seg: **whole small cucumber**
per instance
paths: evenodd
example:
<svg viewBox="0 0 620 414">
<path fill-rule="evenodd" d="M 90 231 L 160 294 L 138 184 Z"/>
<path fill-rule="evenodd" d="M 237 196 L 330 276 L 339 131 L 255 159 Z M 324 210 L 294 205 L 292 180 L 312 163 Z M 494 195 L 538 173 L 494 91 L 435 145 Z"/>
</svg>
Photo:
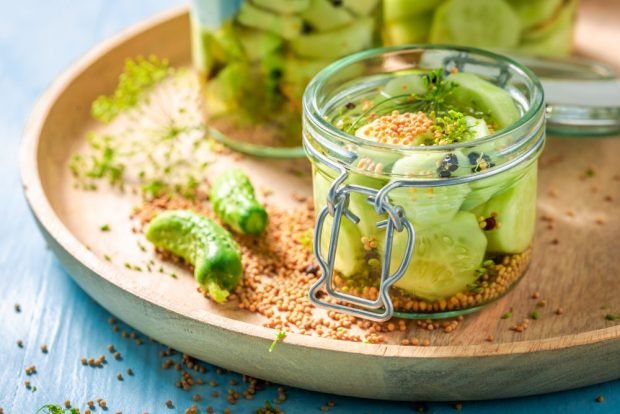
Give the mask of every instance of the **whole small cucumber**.
<svg viewBox="0 0 620 414">
<path fill-rule="evenodd" d="M 174 210 L 161 213 L 151 220 L 146 230 L 146 238 L 156 246 L 177 255 L 195 267 L 194 274 L 196 281 L 207 290 L 212 299 L 219 303 L 223 302 L 238 283 L 242 275 L 241 253 L 238 245 L 226 230 L 208 218 L 190 211 L 180 210 Z"/>
<path fill-rule="evenodd" d="M 261 234 L 267 225 L 268 217 L 264 207 L 257 201 L 254 189 L 249 179 L 245 173 L 239 169 L 233 168 L 225 171 L 216 177 L 212 182 L 210 194 L 210 198 L 215 212 L 221 220 L 232 228 L 235 232 L 252 235 Z"/>
</svg>

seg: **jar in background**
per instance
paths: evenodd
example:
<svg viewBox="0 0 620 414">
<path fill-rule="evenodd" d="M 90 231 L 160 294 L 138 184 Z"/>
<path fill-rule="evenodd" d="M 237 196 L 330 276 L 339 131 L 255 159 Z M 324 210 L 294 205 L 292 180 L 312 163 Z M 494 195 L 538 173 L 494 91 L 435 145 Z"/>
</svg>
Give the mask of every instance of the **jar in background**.
<svg viewBox="0 0 620 414">
<path fill-rule="evenodd" d="M 304 146 L 313 166 L 313 187 L 317 218 L 314 240 L 315 254 L 322 269 L 322 277 L 311 289 L 310 298 L 317 305 L 374 320 L 385 320 L 393 316 L 413 318 L 436 318 L 456 316 L 474 311 L 504 295 L 516 284 L 528 267 L 536 219 L 537 161 L 545 141 L 545 116 L 541 83 L 530 71 L 513 60 L 478 49 L 409 46 L 370 50 L 341 59 L 320 72 L 309 85 L 304 96 Z M 479 138 L 437 145 L 407 145 L 363 138 L 364 122 L 385 115 L 398 117 L 406 113 L 406 108 L 431 96 L 421 91 L 410 93 L 412 89 L 426 87 L 441 75 L 468 79 L 475 75 L 474 83 L 457 85 L 452 98 L 477 101 L 496 110 Z"/>
<path fill-rule="evenodd" d="M 303 156 L 301 146 L 301 100 L 306 85 L 319 70 L 337 58 L 375 46 L 380 42 L 381 0 L 192 0 L 191 27 L 193 63 L 204 80 L 204 111 L 213 136 L 237 150 L 263 156 Z"/>
<path fill-rule="evenodd" d="M 384 33 L 387 44 L 429 43 L 452 44 L 506 50 L 532 55 L 551 56 L 561 56 L 570 54 L 573 43 L 573 34 L 579 0 L 390 0 L 384 0 Z"/>
</svg>

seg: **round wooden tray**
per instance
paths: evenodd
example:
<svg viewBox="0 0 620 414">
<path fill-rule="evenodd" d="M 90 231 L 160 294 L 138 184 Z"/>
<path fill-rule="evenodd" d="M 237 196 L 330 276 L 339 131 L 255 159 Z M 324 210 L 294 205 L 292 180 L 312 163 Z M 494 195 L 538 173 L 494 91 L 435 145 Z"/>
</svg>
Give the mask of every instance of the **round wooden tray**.
<svg viewBox="0 0 620 414">
<path fill-rule="evenodd" d="M 75 189 L 67 165 L 70 155 L 84 146 L 85 133 L 96 127 L 89 114 L 90 103 L 97 95 L 111 91 L 126 57 L 152 53 L 169 58 L 175 66 L 189 63 L 188 18 L 186 9 L 170 12 L 133 28 L 93 50 L 55 81 L 37 104 L 24 135 L 21 167 L 25 194 L 47 242 L 71 276 L 94 299 L 113 314 L 164 344 L 223 367 L 276 382 L 313 390 L 361 397 L 406 400 L 459 400 L 497 398 L 536 394 L 577 387 L 620 377 L 620 324 L 605 319 L 605 313 L 620 312 L 618 252 L 620 248 L 620 195 L 619 140 L 550 139 L 541 161 L 539 214 L 555 217 L 556 227 L 550 231 L 544 221 L 539 223 L 533 262 L 527 276 L 510 294 L 481 312 L 467 317 L 453 334 L 423 331 L 411 324 L 412 335 L 433 340 L 430 347 L 416 347 L 391 344 L 373 345 L 291 334 L 271 353 L 267 352 L 276 332 L 263 326 L 260 317 L 228 306 L 216 306 L 197 292 L 189 272 L 176 280 L 162 275 L 127 271 L 121 264 L 141 254 L 128 217 L 135 198 L 110 191 L 85 192 Z M 251 170 L 254 183 L 277 189 L 273 197 L 283 203 L 293 203 L 291 192 L 310 195 L 310 179 L 287 172 L 288 161 L 263 161 L 222 155 L 217 164 L 239 163 Z M 548 302 L 525 332 L 517 333 L 508 329 L 535 308 L 534 291 Z M 114 264 L 101 259 L 105 252 L 114 252 Z M 500 318 L 511 306 L 514 314 L 510 320 Z M 108 222 L 112 230 L 104 235 L 98 228 Z M 396 343 L 407 333 L 390 336 L 390 343 Z M 559 306 L 565 310 L 563 316 L 553 313 Z M 590 168 L 596 173 L 591 177 L 584 173 Z M 485 341 L 490 334 L 494 342 Z"/>
</svg>

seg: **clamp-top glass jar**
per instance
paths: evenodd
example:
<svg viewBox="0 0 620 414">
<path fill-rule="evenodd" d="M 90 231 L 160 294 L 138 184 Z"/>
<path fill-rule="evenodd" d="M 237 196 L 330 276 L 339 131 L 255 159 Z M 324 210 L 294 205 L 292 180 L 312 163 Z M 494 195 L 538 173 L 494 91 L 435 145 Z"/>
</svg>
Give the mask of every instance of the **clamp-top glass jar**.
<svg viewBox="0 0 620 414">
<path fill-rule="evenodd" d="M 344 58 L 321 71 L 308 86 L 304 96 L 304 147 L 313 165 L 313 182 L 317 221 L 314 238 L 315 254 L 323 271 L 320 280 L 311 288 L 310 297 L 314 304 L 378 321 L 394 316 L 416 318 L 450 317 L 471 312 L 504 295 L 522 277 L 529 263 L 536 216 L 537 160 L 545 142 L 545 115 L 542 85 L 528 69 L 510 59 L 478 49 L 437 46 L 409 46 L 366 51 Z M 323 288 L 332 299 L 325 299 Z"/>
</svg>

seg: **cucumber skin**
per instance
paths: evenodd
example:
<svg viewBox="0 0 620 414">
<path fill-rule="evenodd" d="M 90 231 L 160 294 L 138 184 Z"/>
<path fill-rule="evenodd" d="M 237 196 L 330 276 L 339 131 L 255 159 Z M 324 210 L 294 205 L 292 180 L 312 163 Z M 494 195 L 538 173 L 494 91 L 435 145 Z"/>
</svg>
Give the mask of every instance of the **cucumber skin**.
<svg viewBox="0 0 620 414">
<path fill-rule="evenodd" d="M 268 219 L 267 214 L 264 208 L 256 199 L 254 189 L 249 179 L 245 173 L 238 169 L 230 169 L 225 171 L 216 177 L 211 186 L 210 197 L 215 212 L 222 221 L 227 224 L 235 231 L 239 233 L 254 235 L 262 233 L 266 226 Z"/>
<path fill-rule="evenodd" d="M 227 296 L 226 292 L 229 292 L 236 287 L 242 275 L 241 252 L 239 247 L 228 232 L 216 223 L 204 216 L 185 210 L 175 210 L 161 213 L 150 222 L 145 233 L 147 239 L 157 247 L 170 252 L 182 258 L 195 267 L 194 276 L 197 282 L 212 294 L 212 298 L 218 302 L 223 302 Z"/>
</svg>

